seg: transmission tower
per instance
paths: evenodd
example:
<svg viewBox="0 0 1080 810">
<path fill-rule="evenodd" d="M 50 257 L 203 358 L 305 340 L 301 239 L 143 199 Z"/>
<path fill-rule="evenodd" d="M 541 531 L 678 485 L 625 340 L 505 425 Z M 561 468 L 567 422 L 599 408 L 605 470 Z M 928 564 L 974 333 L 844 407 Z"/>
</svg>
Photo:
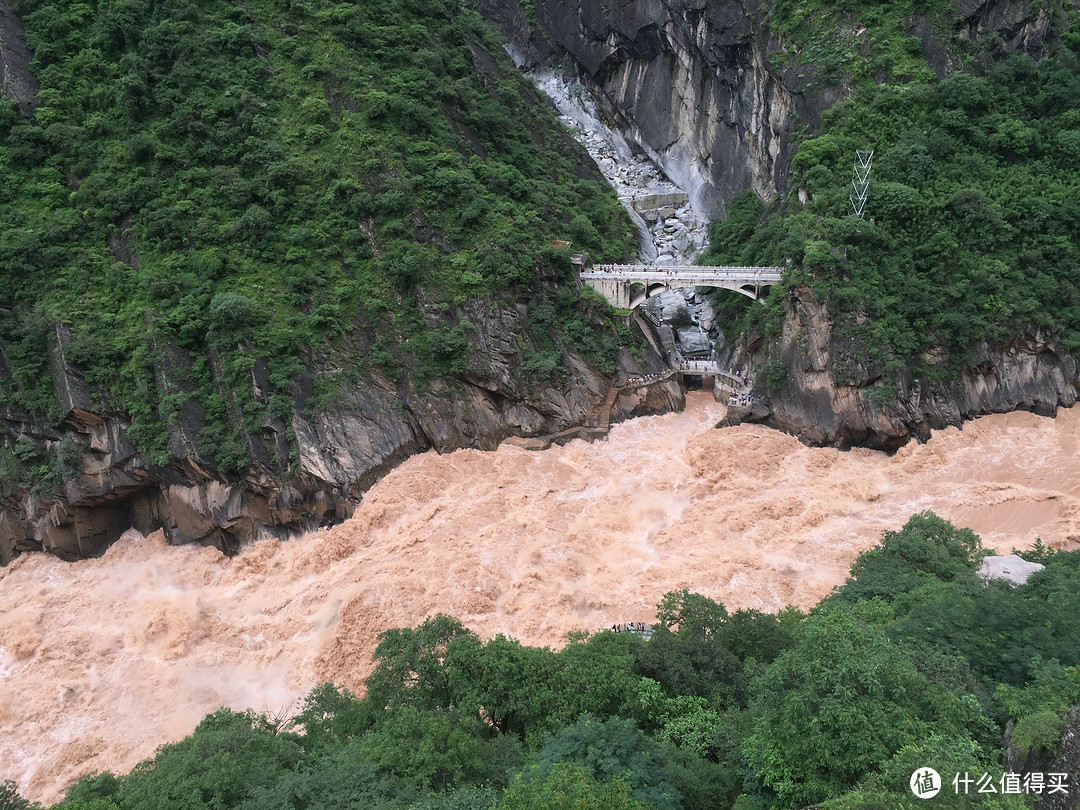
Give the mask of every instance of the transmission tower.
<svg viewBox="0 0 1080 810">
<path fill-rule="evenodd" d="M 850 194 L 850 205 L 855 216 L 862 218 L 868 194 L 869 180 L 873 155 L 873 150 L 857 150 L 855 159 L 852 186 Z"/>
</svg>

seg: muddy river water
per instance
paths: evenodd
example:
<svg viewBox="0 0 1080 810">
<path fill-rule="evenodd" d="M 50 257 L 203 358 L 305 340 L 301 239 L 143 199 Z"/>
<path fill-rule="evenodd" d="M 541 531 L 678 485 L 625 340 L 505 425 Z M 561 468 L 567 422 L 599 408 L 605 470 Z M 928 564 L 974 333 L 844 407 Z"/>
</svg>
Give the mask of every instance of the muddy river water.
<svg viewBox="0 0 1080 810">
<path fill-rule="evenodd" d="M 296 703 L 313 685 L 328 680 L 359 688 L 380 630 L 414 624 L 438 611 L 455 615 L 483 636 L 506 632 L 530 644 L 559 645 L 570 630 L 610 627 L 614 622 L 649 621 L 664 592 L 687 587 L 737 608 L 809 607 L 843 580 L 854 557 L 913 514 L 928 509 L 980 533 L 987 544 L 1005 553 L 1041 538 L 1053 546 L 1080 547 L 1080 408 L 1049 419 L 1023 413 L 985 417 L 888 456 L 873 451 L 806 448 L 790 437 L 757 425 L 713 430 L 725 409 L 702 392 L 689 395 L 686 412 L 616 424 L 606 442 L 579 442 L 536 454 L 515 448 L 413 456 L 374 487 L 348 523 L 291 541 L 258 543 L 230 560 L 212 549 L 167 547 L 159 533 L 145 538 L 130 531 L 101 558 L 71 564 L 40 554 L 25 555 L 0 572 L 0 778 L 13 778 L 30 798 L 51 802 L 78 775 L 93 770 L 127 770 L 162 743 L 187 735 L 202 716 L 222 705 L 276 712 Z"/>
</svg>

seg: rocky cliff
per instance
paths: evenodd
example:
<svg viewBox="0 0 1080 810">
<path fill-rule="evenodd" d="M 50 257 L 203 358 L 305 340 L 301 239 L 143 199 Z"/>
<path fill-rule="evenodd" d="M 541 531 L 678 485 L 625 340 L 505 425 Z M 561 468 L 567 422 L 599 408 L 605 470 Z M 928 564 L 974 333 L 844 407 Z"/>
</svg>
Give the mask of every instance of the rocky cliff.
<svg viewBox="0 0 1080 810">
<path fill-rule="evenodd" d="M 30 70 L 31 54 L 25 42 L 22 24 L 13 11 L 9 0 L 0 0 L 0 92 L 15 100 L 24 114 L 28 114 L 34 109 L 38 88 L 38 83 Z"/>
<path fill-rule="evenodd" d="M 612 122 L 663 169 L 671 180 L 686 190 L 698 211 L 719 216 L 727 199 L 751 187 L 766 200 L 785 188 L 794 146 L 792 136 L 800 125 L 816 130 L 823 112 L 850 92 L 844 81 L 824 81 L 821 66 L 797 57 L 806 44 L 778 37 L 770 23 L 774 3 L 698 0 L 533 0 L 528 9 L 518 0 L 479 0 L 480 11 L 507 37 L 509 51 L 523 70 L 560 65 L 591 88 Z M 924 19 L 910 19 L 911 31 L 921 39 L 928 63 L 941 76 L 955 65 L 948 36 L 982 44 L 977 58 L 996 59 L 1018 50 L 1039 56 L 1053 32 L 1054 2 L 1031 4 L 1016 0 L 955 0 L 950 26 Z M 865 43 L 854 40 L 852 48 L 866 48 Z"/>
<path fill-rule="evenodd" d="M 131 526 L 145 533 L 162 527 L 171 543 L 207 543 L 231 552 L 247 540 L 282 536 L 347 518 L 364 492 L 383 474 L 410 455 L 431 448 L 443 452 L 466 447 L 492 449 L 507 437 L 544 435 L 634 414 L 680 408 L 684 400 L 676 383 L 618 397 L 610 414 L 606 401 L 612 380 L 579 355 L 607 328 L 583 310 L 576 338 L 587 346 L 577 354 L 561 343 L 558 323 L 537 324 L 530 307 L 561 292 L 573 280 L 538 259 L 529 282 L 457 305 L 427 295 L 418 283 L 407 291 L 417 302 L 410 316 L 433 335 L 455 327 L 466 345 L 445 350 L 464 368 L 423 383 L 410 348 L 391 345 L 398 377 L 356 368 L 372 357 L 374 342 L 415 339 L 352 320 L 341 325 L 338 343 L 302 346 L 303 370 L 286 387 L 245 338 L 180 342 L 147 311 L 143 385 L 153 393 L 140 398 L 144 412 L 133 415 L 111 401 L 108 381 L 90 373 L 77 319 L 54 323 L 40 306 L 41 345 L 17 346 L 0 332 L 0 564 L 25 550 L 44 550 L 71 560 L 98 554 Z M 23 116 L 33 116 L 38 86 L 30 70 L 32 55 L 8 0 L 0 0 L 0 90 L 16 101 Z M 123 215 L 107 238 L 112 257 L 134 274 L 145 268 L 131 234 L 132 217 Z M 596 167 L 563 130 L 555 131 L 561 152 L 571 151 L 576 181 L 586 186 L 601 181 Z M 490 93 L 504 66 L 476 44 L 470 51 L 482 86 Z M 646 345 L 636 360 L 624 351 L 617 361 L 624 374 L 657 371 L 660 360 Z M 16 322 L 35 302 L 5 289 L 0 314 Z M 408 237 L 450 250 L 443 236 L 425 228 L 423 217 L 414 216 Z M 156 424 L 168 427 L 165 447 L 146 440 Z M 42 390 L 27 394 L 27 354 Z M 373 218 L 359 221 L 360 236 L 377 239 Z M 543 358 L 542 370 L 527 366 L 528 353 Z M 254 56 L 266 61 L 268 51 L 256 42 Z M 527 177 L 516 169 L 510 175 L 524 188 Z M 577 295 L 562 296 L 566 306 L 577 306 Z M 458 119 L 457 133 L 473 134 Z"/>
<path fill-rule="evenodd" d="M 839 99 L 839 88 L 812 97 L 800 91 L 807 79 L 774 71 L 765 60 L 770 51 L 781 47 L 764 24 L 765 6 L 741 2 L 626 0 L 607 5 L 589 0 L 538 0 L 534 3 L 536 27 L 516 0 L 481 0 L 481 12 L 507 36 L 511 53 L 523 68 L 560 63 L 578 74 L 595 92 L 613 122 L 689 194 L 696 209 L 711 215 L 721 212 L 725 201 L 746 188 L 754 188 L 762 197 L 770 197 L 782 186 L 793 148 L 790 138 L 797 120 L 814 125 L 821 111 Z"/>
<path fill-rule="evenodd" d="M 762 336 L 750 336 L 725 351 L 722 361 L 736 368 L 755 369 L 753 409 L 734 411 L 724 423 L 761 422 L 795 435 L 810 445 L 861 446 L 893 451 L 913 438 L 925 440 L 933 429 L 961 425 L 963 421 L 983 414 L 1025 410 L 1052 417 L 1059 406 L 1072 407 L 1080 393 L 1080 373 L 1075 358 L 1063 352 L 1053 338 L 1034 328 L 1008 343 L 979 343 L 962 359 L 941 351 L 920 356 L 921 376 L 910 368 L 891 373 L 867 354 L 853 323 L 836 322 L 807 288 L 797 288 L 784 304 L 785 314 L 781 337 L 767 343 Z"/>
<path fill-rule="evenodd" d="M 457 314 L 470 320 L 470 369 L 463 380 L 433 383 L 422 391 L 406 379 L 396 385 L 383 378 L 342 381 L 320 404 L 313 399 L 314 377 L 307 375 L 292 385 L 289 418 L 273 418 L 246 435 L 253 464 L 241 480 L 219 473 L 213 456 L 199 446 L 207 415 L 185 396 L 185 369 L 193 359 L 177 347 L 167 347 L 157 372 L 160 384 L 184 401 L 170 435 L 169 458 L 161 464 L 139 453 L 128 435 L 131 419 L 94 400 L 79 370 L 67 361 L 64 350 L 71 332 L 56 326 L 49 349 L 56 394 L 64 417 L 56 424 L 43 425 L 8 411 L 0 422 L 29 462 L 41 464 L 40 485 L 25 489 L 0 479 L 0 563 L 26 550 L 45 550 L 70 560 L 99 554 L 131 526 L 145 532 L 163 528 L 170 543 L 209 543 L 231 553 L 245 542 L 266 537 L 281 537 L 348 518 L 364 492 L 380 477 L 410 455 L 432 448 L 442 453 L 461 448 L 494 449 L 505 437 L 551 434 L 576 425 L 598 425 L 611 382 L 577 356 L 566 354 L 567 373 L 560 384 L 529 385 L 519 345 L 525 340 L 526 306 L 476 301 Z M 684 399 L 676 382 L 617 398 L 613 418 L 682 408 Z M 658 370 L 660 359 L 647 346 L 642 364 L 623 351 L 619 363 L 626 375 Z M 252 368 L 250 394 L 258 400 L 270 388 L 263 363 Z M 45 483 L 51 469 L 61 482 L 54 488 Z M 0 352 L 0 387 L 7 382 Z"/>
<path fill-rule="evenodd" d="M 146 533 L 163 526 L 171 542 L 205 542 L 230 550 L 255 537 L 278 536 L 346 518 L 362 494 L 378 477 L 411 454 L 427 449 L 491 448 L 508 435 L 546 435 L 599 420 L 609 382 L 584 361 L 564 351 L 562 383 L 530 384 L 519 348 L 526 339 L 527 308 L 522 301 L 471 302 L 447 318 L 469 322 L 469 370 L 458 379 L 421 388 L 408 380 L 350 377 L 347 369 L 313 368 L 293 383 L 286 408 L 244 432 L 253 464 L 245 477 L 221 475 L 213 455 L 200 445 L 208 417 L 190 395 L 187 370 L 196 359 L 174 345 L 158 347 L 155 383 L 176 406 L 166 458 L 149 458 L 135 450 L 130 418 L 95 396 L 65 351 L 71 335 L 62 325 L 52 328 L 48 353 L 59 406 L 58 420 L 46 424 L 7 409 L 0 417 L 23 465 L 39 474 L 36 486 L 0 480 L 0 562 L 23 550 L 43 549 L 71 559 L 98 553 L 131 525 Z M 784 188 L 797 124 L 816 125 L 821 113 L 845 93 L 843 83 L 810 91 L 816 72 L 775 66 L 768 56 L 796 46 L 777 39 L 768 26 L 769 5 L 698 0 L 621 0 L 612 5 L 586 0 L 536 0 L 527 8 L 514 0 L 480 0 L 481 11 L 507 35 L 510 50 L 521 66 L 562 63 L 593 87 L 610 117 L 707 211 L 719 211 L 731 195 L 750 187 L 766 198 Z M 908 374 L 888 380 L 804 290 L 789 301 L 783 334 L 769 351 L 788 371 L 771 382 L 759 373 L 757 408 L 749 417 L 798 434 L 808 442 L 893 448 L 913 435 L 984 412 L 1024 408 L 1047 412 L 1077 399 L 1077 364 L 1059 352 L 1052 339 L 1036 331 L 1006 345 L 983 345 L 948 382 Z M 955 33 L 979 39 L 994 35 L 998 51 L 1038 51 L 1051 34 L 1049 6 L 996 0 L 957 0 Z M 4 91 L 30 113 L 36 91 L 27 50 L 7 0 L 0 0 L 0 72 Z M 681 390 L 673 383 L 617 399 L 615 417 L 681 407 Z M 948 71 L 951 58 L 932 30 L 914 20 L 934 69 Z M 733 362 L 765 367 L 764 341 L 752 339 L 728 350 Z M 258 360 L 252 365 L 250 396 L 263 403 L 272 389 L 267 370 Z M 316 394 L 316 378 L 341 374 L 336 388 Z M 0 389 L 13 384 L 0 346 Z M 643 373 L 659 368 L 655 351 L 646 350 Z M 951 360 L 944 355 L 923 360 L 942 369 Z M 633 368 L 626 354 L 619 360 L 625 373 Z"/>
<path fill-rule="evenodd" d="M 692 0 L 623 0 L 612 4 L 581 0 L 534 0 L 531 12 L 515 0 L 481 0 L 481 10 L 508 38 L 507 48 L 522 67 L 559 66 L 580 78 L 597 96 L 615 126 L 656 160 L 673 180 L 687 189 L 700 209 L 718 212 L 733 195 L 750 187 L 766 200 L 785 190 L 796 126 L 818 127 L 822 113 L 849 91 L 843 81 L 823 82 L 820 68 L 810 60 L 794 59 L 807 44 L 786 40 L 773 32 L 773 4 Z M 906 372 L 888 377 L 857 340 L 803 288 L 786 303 L 782 336 L 767 342 L 758 334 L 729 347 L 725 357 L 732 366 L 758 368 L 757 400 L 753 412 L 732 417 L 768 423 L 812 443 L 894 449 L 914 436 L 982 414 L 1022 408 L 1048 414 L 1077 400 L 1076 360 L 1062 352 L 1052 336 L 1034 328 L 1006 344 L 978 344 L 961 360 L 942 351 L 914 360 Z M 950 17 L 905 20 L 934 72 L 942 78 L 964 59 L 990 63 L 1018 51 L 1038 58 L 1057 45 L 1053 21 L 1062 11 L 1056 2 L 1030 4 L 1008 0 L 955 0 Z M 866 48 L 855 29 L 846 33 L 855 48 Z M 911 369 L 920 365 L 934 372 L 920 376 Z M 773 380 L 764 378 L 767 357 Z"/>
</svg>

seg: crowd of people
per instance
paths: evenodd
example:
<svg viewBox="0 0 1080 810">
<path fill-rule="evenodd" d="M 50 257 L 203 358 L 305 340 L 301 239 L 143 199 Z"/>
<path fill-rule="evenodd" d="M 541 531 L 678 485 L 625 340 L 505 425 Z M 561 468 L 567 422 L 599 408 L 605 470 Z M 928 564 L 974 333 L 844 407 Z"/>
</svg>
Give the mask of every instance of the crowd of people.
<svg viewBox="0 0 1080 810">
<path fill-rule="evenodd" d="M 691 370 L 708 371 L 712 370 L 707 366 L 713 362 L 704 358 L 685 358 L 680 361 L 680 369 L 685 370 Z M 705 367 L 700 366 L 697 364 L 706 364 Z"/>
<path fill-rule="evenodd" d="M 627 379 L 626 385 L 637 386 L 642 386 L 665 379 L 670 376 L 672 372 L 670 371 L 653 373 L 642 376 L 632 376 Z"/>
<path fill-rule="evenodd" d="M 631 622 L 624 624 L 619 624 L 617 623 L 612 625 L 612 631 L 617 633 L 624 632 L 632 632 L 643 633 L 650 632 L 652 628 L 643 622 Z"/>
<path fill-rule="evenodd" d="M 667 276 L 690 275 L 713 276 L 721 274 L 725 276 L 736 278 L 748 277 L 759 278 L 763 276 L 763 271 L 774 271 L 774 268 L 756 268 L 752 267 L 738 268 L 703 266 L 695 266 L 691 268 L 682 266 L 646 265 L 597 265 L 586 268 L 585 272 L 612 274 L 621 274 L 629 272 L 636 273 L 640 272 L 662 274 Z"/>
<path fill-rule="evenodd" d="M 624 267 L 617 269 L 611 266 L 598 266 L 590 269 L 590 272 L 599 272 L 607 274 L 644 273 L 678 277 L 680 274 L 689 277 L 697 275 L 694 270 L 687 270 L 684 268 L 656 266 L 636 266 L 628 268 Z"/>
</svg>

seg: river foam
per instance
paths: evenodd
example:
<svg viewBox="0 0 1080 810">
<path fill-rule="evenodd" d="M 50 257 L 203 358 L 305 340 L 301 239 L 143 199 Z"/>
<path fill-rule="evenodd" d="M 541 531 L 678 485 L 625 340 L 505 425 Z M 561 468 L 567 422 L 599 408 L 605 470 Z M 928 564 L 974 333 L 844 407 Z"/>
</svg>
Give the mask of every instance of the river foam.
<svg viewBox="0 0 1080 810">
<path fill-rule="evenodd" d="M 515 448 L 413 456 L 372 488 L 350 521 L 289 542 L 259 542 L 230 560 L 212 549 L 167 546 L 159 532 L 146 538 L 130 531 L 101 558 L 69 564 L 43 554 L 27 554 L 0 572 L 0 779 L 12 777 L 31 798 L 53 802 L 68 783 L 89 770 L 125 771 L 158 746 L 188 734 L 203 715 L 223 705 L 276 712 L 295 704 L 313 685 L 328 680 L 359 689 L 380 630 L 415 624 L 438 611 L 455 615 L 483 636 L 506 632 L 530 644 L 559 645 L 569 630 L 607 628 L 614 622 L 649 620 L 664 592 L 687 587 L 737 608 L 809 607 L 842 581 L 855 555 L 926 508 L 981 533 L 987 544 L 1005 552 L 1040 538 L 1054 546 L 1080 548 L 1079 408 L 1049 419 L 1023 413 L 985 417 L 889 456 L 871 451 L 806 448 L 790 437 L 756 425 L 712 431 L 725 409 L 703 392 L 689 394 L 687 411 L 614 425 L 607 442 L 577 442 L 536 454 Z"/>
</svg>

